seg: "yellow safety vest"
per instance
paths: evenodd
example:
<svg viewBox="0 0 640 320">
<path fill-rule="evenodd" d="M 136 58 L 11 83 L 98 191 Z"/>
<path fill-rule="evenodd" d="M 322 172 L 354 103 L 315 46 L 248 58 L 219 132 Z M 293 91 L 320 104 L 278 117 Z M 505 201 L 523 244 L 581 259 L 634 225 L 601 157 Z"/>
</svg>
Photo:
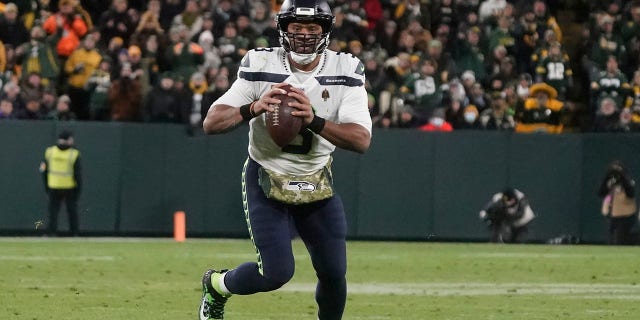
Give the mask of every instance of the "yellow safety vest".
<svg viewBox="0 0 640 320">
<path fill-rule="evenodd" d="M 79 151 L 77 149 L 71 148 L 64 150 L 59 149 L 57 146 L 53 146 L 46 149 L 45 154 L 45 159 L 47 163 L 48 183 L 48 187 L 52 189 L 71 189 L 77 186 L 74 176 L 74 165 L 79 155 Z"/>
</svg>

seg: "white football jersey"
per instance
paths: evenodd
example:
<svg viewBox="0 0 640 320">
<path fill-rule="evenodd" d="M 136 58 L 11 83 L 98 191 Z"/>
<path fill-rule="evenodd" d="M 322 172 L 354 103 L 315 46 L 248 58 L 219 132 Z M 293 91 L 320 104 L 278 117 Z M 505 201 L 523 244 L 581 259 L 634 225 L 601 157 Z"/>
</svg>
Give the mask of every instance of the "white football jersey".
<svg viewBox="0 0 640 320">
<path fill-rule="evenodd" d="M 364 87 L 364 67 L 361 61 L 349 53 L 343 53 L 327 50 L 320 56 L 320 62 L 316 69 L 308 73 L 292 72 L 284 49 L 278 47 L 274 48 L 260 48 L 249 51 L 242 60 L 237 79 L 226 93 L 213 103 L 212 106 L 222 104 L 237 107 L 248 104 L 258 99 L 275 84 L 285 82 L 296 88 L 302 89 L 309 98 L 316 114 L 325 119 L 337 123 L 355 123 L 361 125 L 371 133 L 372 122 L 369 114 L 367 93 Z M 323 167 L 328 161 L 335 147 L 332 143 L 308 130 L 298 135 L 289 145 L 282 148 L 275 144 L 268 133 L 264 113 L 250 121 L 249 142 L 248 152 L 253 159 L 265 168 L 281 173 L 301 175 L 311 173 Z"/>
</svg>

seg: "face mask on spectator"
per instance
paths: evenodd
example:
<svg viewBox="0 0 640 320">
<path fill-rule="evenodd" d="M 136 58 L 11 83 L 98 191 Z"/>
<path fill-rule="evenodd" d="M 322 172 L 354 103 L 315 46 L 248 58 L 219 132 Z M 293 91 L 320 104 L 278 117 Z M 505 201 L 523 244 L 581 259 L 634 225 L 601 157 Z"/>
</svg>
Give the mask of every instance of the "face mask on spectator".
<svg viewBox="0 0 640 320">
<path fill-rule="evenodd" d="M 529 95 L 529 88 L 518 85 L 517 88 L 517 95 L 520 97 L 528 97 Z"/>
<path fill-rule="evenodd" d="M 436 117 L 437 118 L 432 118 L 431 120 L 431 124 L 433 124 L 433 125 L 438 127 L 443 125 L 444 121 L 444 119 Z"/>
<path fill-rule="evenodd" d="M 464 113 L 464 118 L 467 123 L 473 123 L 476 119 L 476 114 L 472 112 L 466 112 L 468 113 Z"/>
</svg>

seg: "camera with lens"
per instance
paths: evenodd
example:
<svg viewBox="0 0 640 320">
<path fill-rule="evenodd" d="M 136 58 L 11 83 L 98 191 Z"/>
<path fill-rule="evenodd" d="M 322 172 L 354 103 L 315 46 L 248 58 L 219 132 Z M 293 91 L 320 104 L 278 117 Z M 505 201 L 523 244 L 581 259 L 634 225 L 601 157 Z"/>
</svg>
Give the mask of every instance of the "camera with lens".
<svg viewBox="0 0 640 320">
<path fill-rule="evenodd" d="M 618 171 L 613 171 L 611 172 L 610 172 L 607 178 L 607 186 L 610 188 L 619 183 L 623 178 L 622 173 Z"/>
<path fill-rule="evenodd" d="M 486 210 L 487 214 L 485 220 L 494 221 L 499 221 L 504 219 L 505 217 L 505 205 L 501 202 L 497 202 L 492 205 Z"/>
</svg>

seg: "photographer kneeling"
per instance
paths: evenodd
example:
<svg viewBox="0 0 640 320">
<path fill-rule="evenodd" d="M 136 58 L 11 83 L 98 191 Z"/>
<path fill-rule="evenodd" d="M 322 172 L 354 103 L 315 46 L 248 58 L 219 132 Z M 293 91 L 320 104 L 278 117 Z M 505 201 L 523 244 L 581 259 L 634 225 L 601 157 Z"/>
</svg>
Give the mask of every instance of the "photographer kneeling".
<svg viewBox="0 0 640 320">
<path fill-rule="evenodd" d="M 489 203 L 479 212 L 479 216 L 483 221 L 487 222 L 491 233 L 490 241 L 497 243 L 523 243 L 528 232 L 528 225 L 535 217 L 535 216 L 524 193 L 514 188 L 507 188 L 503 191 L 493 195 Z"/>
</svg>

